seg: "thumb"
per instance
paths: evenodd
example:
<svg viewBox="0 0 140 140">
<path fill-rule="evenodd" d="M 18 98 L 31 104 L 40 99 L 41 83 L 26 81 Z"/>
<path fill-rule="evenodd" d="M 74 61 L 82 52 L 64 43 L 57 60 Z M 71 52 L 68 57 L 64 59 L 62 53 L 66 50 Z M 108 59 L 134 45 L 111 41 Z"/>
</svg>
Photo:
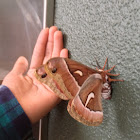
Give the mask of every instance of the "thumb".
<svg viewBox="0 0 140 140">
<path fill-rule="evenodd" d="M 27 71 L 28 66 L 28 62 L 26 58 L 22 56 L 20 57 L 19 57 L 15 63 L 13 68 L 12 71 L 14 73 L 18 75 L 23 74 Z"/>
</svg>

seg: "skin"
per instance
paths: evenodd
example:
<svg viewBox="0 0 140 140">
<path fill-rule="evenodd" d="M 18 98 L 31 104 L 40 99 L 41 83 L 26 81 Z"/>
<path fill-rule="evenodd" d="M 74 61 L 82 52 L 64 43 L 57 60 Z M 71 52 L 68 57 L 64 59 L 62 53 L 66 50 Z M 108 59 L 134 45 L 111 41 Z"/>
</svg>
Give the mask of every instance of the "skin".
<svg viewBox="0 0 140 140">
<path fill-rule="evenodd" d="M 63 39 L 62 32 L 58 31 L 57 27 L 54 26 L 50 28 L 51 29 L 47 28 L 42 30 L 38 38 L 34 49 L 30 66 L 28 71 L 27 72 L 28 66 L 28 62 L 26 58 L 21 56 L 22 57 L 19 57 L 11 71 L 4 79 L 2 85 L 4 85 L 8 87 L 12 92 L 17 99 L 20 104 L 32 123 L 34 123 L 44 116 L 55 106 L 60 102 L 60 99 L 45 85 L 44 85 L 35 78 L 34 73 L 35 69 L 46 62 L 49 59 L 53 57 L 63 57 L 67 58 L 68 56 L 68 50 L 63 48 Z"/>
</svg>

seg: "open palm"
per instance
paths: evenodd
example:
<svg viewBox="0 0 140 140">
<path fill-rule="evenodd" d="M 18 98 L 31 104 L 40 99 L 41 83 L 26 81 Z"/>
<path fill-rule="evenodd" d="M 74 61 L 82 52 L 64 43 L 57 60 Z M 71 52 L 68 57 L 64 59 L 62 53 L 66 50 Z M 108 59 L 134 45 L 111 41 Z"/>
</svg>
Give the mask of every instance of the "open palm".
<svg viewBox="0 0 140 140">
<path fill-rule="evenodd" d="M 47 28 L 41 31 L 41 32 L 36 43 L 33 53 L 30 67 L 26 75 L 24 74 L 27 70 L 28 64 L 27 60 L 23 57 L 20 57 L 15 64 L 12 70 L 5 78 L 2 84 L 7 86 L 13 93 L 21 105 L 23 109 L 24 110 L 31 121 L 33 123 L 37 121 L 49 112 L 60 100 L 48 87 L 41 83 L 35 78 L 34 73 L 36 68 L 45 63 L 49 59 L 53 57 L 68 57 L 68 51 L 67 49 L 63 49 L 63 39 L 62 32 L 57 30 L 57 27 L 54 26 L 49 29 Z"/>
</svg>

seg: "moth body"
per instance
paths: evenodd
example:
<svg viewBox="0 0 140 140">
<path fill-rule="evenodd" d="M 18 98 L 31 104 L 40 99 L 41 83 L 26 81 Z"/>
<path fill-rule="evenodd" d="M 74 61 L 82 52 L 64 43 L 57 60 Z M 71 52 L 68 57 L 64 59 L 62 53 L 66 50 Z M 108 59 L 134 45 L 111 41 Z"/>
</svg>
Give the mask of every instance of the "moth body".
<svg viewBox="0 0 140 140">
<path fill-rule="evenodd" d="M 103 84 L 102 93 L 101 93 L 103 98 L 106 99 L 111 99 L 111 85 L 107 82 Z"/>
</svg>

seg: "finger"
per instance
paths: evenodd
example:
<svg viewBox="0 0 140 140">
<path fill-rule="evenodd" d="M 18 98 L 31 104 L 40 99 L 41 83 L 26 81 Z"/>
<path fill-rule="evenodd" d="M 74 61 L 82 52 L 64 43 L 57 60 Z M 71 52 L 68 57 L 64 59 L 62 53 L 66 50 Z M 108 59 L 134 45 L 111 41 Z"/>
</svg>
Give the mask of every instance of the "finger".
<svg viewBox="0 0 140 140">
<path fill-rule="evenodd" d="M 48 39 L 49 33 L 49 29 L 47 28 L 45 29 L 43 29 L 39 35 L 39 36 L 36 43 L 33 53 L 31 63 L 30 68 L 36 68 L 40 66 L 41 65 L 42 65 L 45 54 L 46 46 Z"/>
<path fill-rule="evenodd" d="M 59 57 L 60 55 L 60 53 L 63 47 L 63 36 L 61 31 L 56 31 L 54 35 L 54 46 L 53 50 L 52 57 Z"/>
<path fill-rule="evenodd" d="M 12 72 L 18 75 L 23 74 L 27 71 L 28 66 L 28 62 L 26 58 L 22 56 L 20 57 L 19 57 L 14 66 L 11 72 Z"/>
<path fill-rule="evenodd" d="M 60 53 L 60 57 L 67 58 L 68 58 L 68 50 L 64 48 L 65 49 L 62 49 Z"/>
<path fill-rule="evenodd" d="M 47 63 L 45 62 L 52 57 L 52 53 L 54 45 L 54 34 L 57 30 L 57 27 L 56 26 L 52 26 L 49 31 L 49 35 L 46 49 L 45 56 L 43 63 Z"/>
</svg>

